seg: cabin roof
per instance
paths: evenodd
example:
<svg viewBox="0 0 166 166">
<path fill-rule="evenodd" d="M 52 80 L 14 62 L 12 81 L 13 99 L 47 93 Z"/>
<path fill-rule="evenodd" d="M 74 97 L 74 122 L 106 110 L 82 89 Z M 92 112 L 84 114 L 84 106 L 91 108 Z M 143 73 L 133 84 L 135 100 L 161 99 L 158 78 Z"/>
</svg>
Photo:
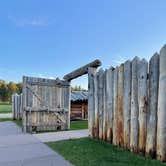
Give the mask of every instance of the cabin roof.
<svg viewBox="0 0 166 166">
<path fill-rule="evenodd" d="M 88 92 L 84 91 L 72 91 L 71 94 L 71 100 L 72 102 L 81 101 L 87 101 L 88 99 Z"/>
</svg>

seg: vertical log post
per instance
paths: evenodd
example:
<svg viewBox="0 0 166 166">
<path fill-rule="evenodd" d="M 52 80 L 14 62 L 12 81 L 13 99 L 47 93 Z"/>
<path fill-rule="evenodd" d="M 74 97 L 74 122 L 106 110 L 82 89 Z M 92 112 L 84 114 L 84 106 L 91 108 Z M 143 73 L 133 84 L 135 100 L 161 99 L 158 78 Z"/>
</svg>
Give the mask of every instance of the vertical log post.
<svg viewBox="0 0 166 166">
<path fill-rule="evenodd" d="M 98 80 L 99 78 L 98 82 L 99 80 L 98 84 L 99 82 L 98 89 L 99 87 L 98 92 L 98 101 L 99 117 L 99 139 L 103 139 L 103 119 L 104 105 L 103 100 L 104 102 L 103 96 L 104 98 L 104 73 L 103 69 L 100 69 L 99 71 L 99 75 Z"/>
<path fill-rule="evenodd" d="M 104 84 L 103 91 L 103 108 L 104 106 L 103 111 L 103 140 L 105 140 L 106 142 L 107 138 L 107 128 L 108 116 L 108 112 L 106 104 L 107 104 L 106 101 L 106 90 L 107 92 L 106 87 L 106 76 L 107 70 L 105 70 L 104 75 L 104 82 L 103 86 Z"/>
<path fill-rule="evenodd" d="M 94 89 L 95 89 L 94 93 L 95 107 L 95 138 L 99 138 L 99 116 L 98 101 L 98 73 L 96 73 L 94 77 Z"/>
<path fill-rule="evenodd" d="M 95 122 L 94 124 L 95 118 L 95 109 L 94 94 L 94 76 L 96 72 L 96 68 L 93 68 L 89 67 L 88 70 L 88 92 L 89 90 L 88 99 L 88 124 L 89 130 L 89 134 L 92 138 L 94 135 L 94 128 Z"/>
<path fill-rule="evenodd" d="M 118 129 L 117 123 L 118 119 L 118 108 L 117 110 L 118 106 L 118 67 L 116 67 L 113 73 L 114 73 L 113 76 L 114 74 L 113 79 L 113 144 L 116 145 L 117 145 L 117 135 L 118 131 L 117 133 Z"/>
<path fill-rule="evenodd" d="M 130 126 L 131 110 L 131 63 L 130 61 L 126 61 L 124 64 L 124 95 L 123 102 L 124 112 L 123 116 L 124 120 L 124 146 L 126 149 L 130 149 Z"/>
<path fill-rule="evenodd" d="M 118 141 L 118 145 L 122 147 L 123 147 L 124 142 L 123 135 L 123 80 L 124 72 L 123 74 L 124 70 L 123 72 L 124 68 L 124 66 L 125 65 L 121 64 L 118 69 L 118 138 L 117 136 Z"/>
<path fill-rule="evenodd" d="M 158 105 L 158 115 L 157 132 L 157 159 L 161 160 L 162 161 L 166 161 L 166 45 L 161 49 L 160 54 L 160 66 L 159 73 L 160 71 L 159 82 L 159 88 Z"/>
<path fill-rule="evenodd" d="M 68 117 L 67 128 L 70 129 L 70 124 L 71 110 L 71 88 L 70 83 L 69 81 L 69 85 L 67 89 L 67 94 L 65 95 L 69 97 L 68 103 L 68 107 L 66 108 L 70 109 L 68 111 Z M 67 103 L 67 100 L 64 102 Z"/>
<path fill-rule="evenodd" d="M 149 111 L 147 127 L 147 132 L 146 149 L 146 156 L 151 156 L 149 157 L 155 158 L 156 156 L 156 142 L 157 136 L 156 138 L 157 132 L 157 116 L 158 98 L 158 91 L 159 73 L 159 54 L 157 53 L 155 53 L 153 57 L 150 59 L 149 68 Z"/>
<path fill-rule="evenodd" d="M 145 151 L 146 143 L 147 125 L 147 107 L 148 101 L 147 88 L 148 90 L 147 81 L 148 64 L 147 61 L 144 59 L 140 61 L 139 66 L 138 87 L 139 86 L 138 90 L 138 94 L 139 110 L 139 152 L 144 155 Z"/>
<path fill-rule="evenodd" d="M 138 122 L 139 111 L 138 106 L 138 68 L 139 58 L 137 57 L 135 57 L 132 62 L 132 78 L 131 85 L 132 83 L 131 88 L 131 117 L 130 134 L 130 150 L 133 152 L 137 152 L 138 150 L 138 131 L 139 127 Z"/>
<path fill-rule="evenodd" d="M 22 128 L 23 132 L 27 132 L 27 127 L 26 126 L 27 120 L 26 113 L 27 113 L 25 109 L 25 108 L 27 104 L 27 99 L 26 94 L 27 96 L 26 85 L 26 77 L 23 77 L 23 91 L 22 89 L 23 93 L 23 107 L 22 122 Z"/>
<path fill-rule="evenodd" d="M 113 132 L 113 72 L 114 68 L 112 66 L 110 69 L 106 70 L 106 81 L 105 79 L 106 83 L 106 102 L 107 118 L 107 141 L 112 142 Z"/>
<path fill-rule="evenodd" d="M 12 114 L 14 121 L 15 119 L 15 111 L 14 102 L 15 98 L 13 93 L 12 98 Z"/>
</svg>

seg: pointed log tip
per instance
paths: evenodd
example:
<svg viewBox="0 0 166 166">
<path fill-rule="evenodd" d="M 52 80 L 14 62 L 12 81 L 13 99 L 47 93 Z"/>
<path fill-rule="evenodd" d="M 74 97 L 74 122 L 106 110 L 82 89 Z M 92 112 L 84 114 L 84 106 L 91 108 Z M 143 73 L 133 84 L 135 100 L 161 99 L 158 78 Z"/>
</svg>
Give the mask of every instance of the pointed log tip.
<svg viewBox="0 0 166 166">
<path fill-rule="evenodd" d="M 118 70 L 119 67 L 117 65 L 114 70 Z"/>
<path fill-rule="evenodd" d="M 166 56 L 166 44 L 161 48 L 160 53 L 161 54 L 163 54 L 163 52 Z"/>
<path fill-rule="evenodd" d="M 104 70 L 105 69 L 101 68 L 99 69 L 99 73 L 104 72 Z"/>
<path fill-rule="evenodd" d="M 61 81 L 58 76 L 56 79 L 56 81 Z"/>
<path fill-rule="evenodd" d="M 122 63 L 118 66 L 121 67 L 125 66 L 124 65 L 124 63 Z"/>
<path fill-rule="evenodd" d="M 126 64 L 131 63 L 131 61 L 129 60 L 127 60 L 123 63 Z"/>
<path fill-rule="evenodd" d="M 60 81 L 59 77 L 56 78 L 57 85 L 61 84 L 61 79 Z"/>
<path fill-rule="evenodd" d="M 153 56 L 159 56 L 159 53 L 157 52 L 155 52 Z"/>
<path fill-rule="evenodd" d="M 141 61 L 144 63 L 148 63 L 148 62 L 144 57 Z"/>
<path fill-rule="evenodd" d="M 150 59 L 150 62 L 155 59 L 158 58 L 159 58 L 159 53 L 157 52 L 156 51 Z"/>
<path fill-rule="evenodd" d="M 112 70 L 112 72 L 115 68 L 112 66 L 108 68 L 110 69 L 108 70 Z"/>
<path fill-rule="evenodd" d="M 137 56 L 135 56 L 132 61 L 139 61 L 141 59 Z"/>
</svg>

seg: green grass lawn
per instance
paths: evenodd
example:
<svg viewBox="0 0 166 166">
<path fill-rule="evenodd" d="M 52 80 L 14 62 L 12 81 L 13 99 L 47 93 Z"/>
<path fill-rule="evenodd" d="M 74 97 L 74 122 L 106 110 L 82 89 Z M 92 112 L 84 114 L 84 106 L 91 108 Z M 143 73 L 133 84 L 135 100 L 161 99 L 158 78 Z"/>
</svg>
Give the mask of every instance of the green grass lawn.
<svg viewBox="0 0 166 166">
<path fill-rule="evenodd" d="M 13 122 L 14 122 L 20 127 L 22 127 L 22 120 L 13 120 Z"/>
<path fill-rule="evenodd" d="M 86 120 L 83 121 L 83 120 L 79 121 L 71 121 L 70 131 L 71 130 L 77 130 L 84 129 L 88 129 L 88 121 Z"/>
<path fill-rule="evenodd" d="M 0 118 L 0 122 L 8 121 L 12 121 L 12 119 L 10 118 Z"/>
<path fill-rule="evenodd" d="M 166 166 L 166 164 L 161 163 L 160 161 L 154 160 L 149 159 L 135 154 L 105 142 L 89 138 L 84 138 L 80 139 L 70 140 L 65 141 L 53 142 L 47 143 L 47 145 L 60 154 L 67 160 L 68 160 L 72 163 L 77 166 L 160 166 L 164 165 Z"/>
<path fill-rule="evenodd" d="M 1 102 L 0 105 L 0 113 L 11 113 L 12 111 L 12 107 L 10 103 L 6 102 Z"/>
</svg>

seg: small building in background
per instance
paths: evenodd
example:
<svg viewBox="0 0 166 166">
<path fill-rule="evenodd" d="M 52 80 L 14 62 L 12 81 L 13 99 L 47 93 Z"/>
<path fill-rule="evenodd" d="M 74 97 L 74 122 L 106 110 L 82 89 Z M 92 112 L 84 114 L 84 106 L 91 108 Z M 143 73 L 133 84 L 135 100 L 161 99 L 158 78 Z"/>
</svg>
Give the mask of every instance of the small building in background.
<svg viewBox="0 0 166 166">
<path fill-rule="evenodd" d="M 71 120 L 84 120 L 88 119 L 88 92 L 84 91 L 72 91 L 71 94 Z"/>
</svg>

